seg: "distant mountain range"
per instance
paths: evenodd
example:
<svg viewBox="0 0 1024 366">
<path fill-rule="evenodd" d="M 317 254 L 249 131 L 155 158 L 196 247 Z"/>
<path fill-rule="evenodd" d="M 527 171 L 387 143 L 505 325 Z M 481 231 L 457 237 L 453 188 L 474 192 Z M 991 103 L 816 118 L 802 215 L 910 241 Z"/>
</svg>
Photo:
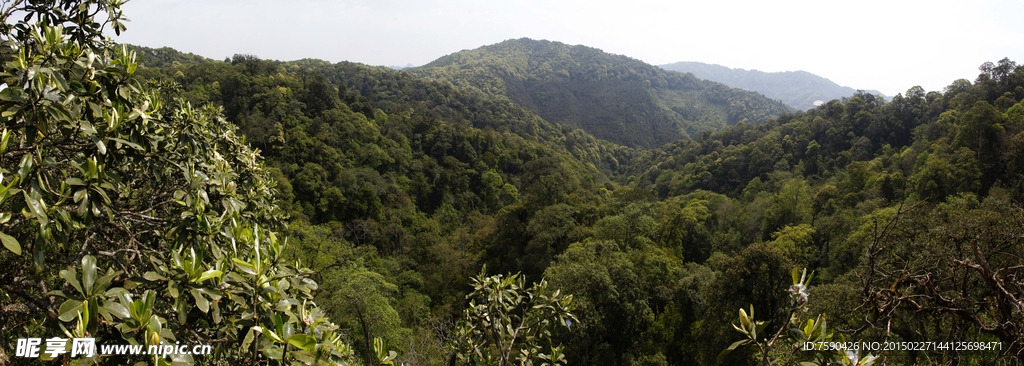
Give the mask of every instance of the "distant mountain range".
<svg viewBox="0 0 1024 366">
<path fill-rule="evenodd" d="M 550 122 L 579 127 L 596 137 L 624 145 L 638 147 L 652 147 L 707 131 L 714 130 L 743 121 L 758 123 L 791 109 L 782 103 L 755 92 L 733 88 L 720 83 L 700 79 L 692 75 L 670 72 L 629 57 L 610 54 L 594 48 L 523 38 L 459 52 L 443 57 L 426 65 L 404 71 L 423 77 L 453 84 L 459 88 L 494 98 L 505 98 L 532 111 Z"/>
<path fill-rule="evenodd" d="M 692 74 L 698 78 L 704 79 L 721 83 L 737 88 L 759 92 L 772 99 L 779 100 L 787 105 L 800 110 L 812 109 L 817 101 L 825 102 L 854 95 L 858 91 L 852 88 L 839 85 L 826 78 L 804 71 L 764 72 L 755 70 L 735 69 L 719 65 L 696 62 L 678 62 L 659 66 L 664 69 Z M 866 90 L 865 92 L 877 95 L 884 95 L 876 90 Z"/>
</svg>

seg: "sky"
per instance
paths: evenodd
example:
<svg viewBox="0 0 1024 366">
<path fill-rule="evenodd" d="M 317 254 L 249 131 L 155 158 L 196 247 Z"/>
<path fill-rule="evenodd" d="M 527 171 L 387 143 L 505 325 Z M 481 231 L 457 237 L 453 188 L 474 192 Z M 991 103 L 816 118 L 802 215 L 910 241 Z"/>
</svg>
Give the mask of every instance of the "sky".
<svg viewBox="0 0 1024 366">
<path fill-rule="evenodd" d="M 1007 57 L 1024 65 L 1024 0 L 870 0 L 848 1 L 808 0 L 727 0 L 683 1 L 469 0 L 132 0 L 122 8 L 129 19 L 128 30 L 114 40 L 150 47 L 168 47 L 216 59 L 242 54 L 286 61 L 308 58 L 392 66 L 422 65 L 447 54 L 522 37 L 585 45 L 658 65 L 681 61 L 694 61 L 768 72 L 804 70 L 856 89 L 875 89 L 891 96 L 918 85 L 929 91 L 940 91 L 958 78 L 974 80 L 982 63 Z"/>
</svg>

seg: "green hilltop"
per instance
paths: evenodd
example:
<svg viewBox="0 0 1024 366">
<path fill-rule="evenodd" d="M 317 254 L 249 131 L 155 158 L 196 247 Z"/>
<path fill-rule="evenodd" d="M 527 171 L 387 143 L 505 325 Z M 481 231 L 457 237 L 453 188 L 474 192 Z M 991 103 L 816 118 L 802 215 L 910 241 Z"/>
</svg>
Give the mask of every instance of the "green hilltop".
<svg viewBox="0 0 1024 366">
<path fill-rule="evenodd" d="M 669 72 L 629 57 L 609 54 L 594 48 L 524 38 L 451 54 L 420 67 L 409 69 L 410 73 L 452 84 L 488 96 L 505 98 L 532 111 L 550 122 L 579 127 L 596 137 L 627 146 L 648 148 L 742 122 L 756 124 L 784 112 L 791 111 L 788 107 L 757 94 L 698 79 L 692 76 Z"/>
</svg>

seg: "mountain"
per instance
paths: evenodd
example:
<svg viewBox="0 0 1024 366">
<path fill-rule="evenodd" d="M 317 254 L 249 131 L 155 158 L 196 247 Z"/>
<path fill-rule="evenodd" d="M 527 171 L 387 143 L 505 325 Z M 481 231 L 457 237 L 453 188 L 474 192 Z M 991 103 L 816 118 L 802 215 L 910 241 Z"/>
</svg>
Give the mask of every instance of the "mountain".
<svg viewBox="0 0 1024 366">
<path fill-rule="evenodd" d="M 455 53 L 406 71 L 430 79 L 441 80 L 480 94 L 508 99 L 536 113 L 547 121 L 578 127 L 599 138 L 633 147 L 651 147 L 744 121 L 756 123 L 790 110 L 787 106 L 758 94 L 699 79 L 691 75 L 670 72 L 625 56 L 609 54 L 594 48 L 523 38 Z"/>
<path fill-rule="evenodd" d="M 302 177 L 319 176 L 325 182 L 338 182 L 343 172 L 354 167 L 367 167 L 392 176 L 416 176 L 423 181 L 402 182 L 402 189 L 413 191 L 409 200 L 421 211 L 432 212 L 443 205 L 487 211 L 471 193 L 474 187 L 447 188 L 448 184 L 481 185 L 481 176 L 491 170 L 520 187 L 524 174 L 537 175 L 538 164 L 549 164 L 572 171 L 569 175 L 597 182 L 607 182 L 629 165 L 635 150 L 594 137 L 579 128 L 548 122 L 529 110 L 506 99 L 493 98 L 391 68 L 347 62 L 335 63 L 310 59 L 287 62 L 262 60 L 252 55 L 236 55 L 225 62 L 198 58 L 172 50 L 132 46 L 139 56 L 141 78 L 175 81 L 182 90 L 172 88 L 164 92 L 171 97 L 184 97 L 197 106 L 209 102 L 222 106 L 226 118 L 235 122 L 248 141 L 290 178 L 311 163 L 320 166 Z M 320 184 L 296 184 L 295 201 L 300 206 L 324 205 L 324 191 L 311 188 Z M 315 224 L 347 215 L 336 207 L 330 210 L 304 212 Z M 344 192 L 337 200 L 350 204 L 356 193 Z M 390 186 L 379 190 L 393 192 L 401 189 Z"/>
<path fill-rule="evenodd" d="M 1007 59 L 985 66 L 974 83 L 961 78 L 939 93 L 916 88 L 889 101 L 864 92 L 799 113 L 785 113 L 760 125 L 741 123 L 648 149 L 631 149 L 595 138 L 576 127 L 555 124 L 512 100 L 504 78 L 493 78 L 493 91 L 465 81 L 498 73 L 466 68 L 476 74 L 443 78 L 358 64 L 307 60 L 280 62 L 240 54 L 226 61 L 193 58 L 167 49 L 140 49 L 138 76 L 150 80 L 168 100 L 223 107 L 223 119 L 233 121 L 259 151 L 276 185 L 281 207 L 289 214 L 287 258 L 309 263 L 319 287 L 315 299 L 346 334 L 354 354 L 371 359 L 375 337 L 394 347 L 402 364 L 442 364 L 451 358 L 450 333 L 436 331 L 464 315 L 473 274 L 519 273 L 530 279 L 546 279 L 554 292 L 572 295 L 577 307 L 571 329 L 549 329 L 572 365 L 751 364 L 758 355 L 751 344 L 725 355 L 722 351 L 743 337 L 734 331 L 737 308 L 755 309 L 786 346 L 804 341 L 784 331 L 792 315 L 803 321 L 827 318 L 836 329 L 864 328 L 880 336 L 912 334 L 921 339 L 940 339 L 950 334 L 931 325 L 940 320 L 967 339 L 997 340 L 1014 348 L 1004 352 L 973 353 L 979 364 L 1021 364 L 1023 336 L 1010 330 L 1021 321 L 1019 313 L 991 311 L 991 306 L 923 313 L 920 308 L 988 301 L 1010 309 L 1024 288 L 1019 281 L 999 281 L 969 264 L 982 258 L 1004 279 L 1022 278 L 1024 252 L 1024 101 L 1024 69 Z M 788 292 L 793 268 L 810 268 L 816 273 L 809 298 Z M 199 183 L 252 178 L 231 170 L 208 176 L 192 175 L 188 163 L 182 172 Z M 908 352 L 888 353 L 894 364 L 912 364 L 921 356 Z M 995 336 L 973 320 L 983 317 L 1004 328 Z M 208 222 L 195 221 L 181 228 L 195 233 L 210 232 Z M 112 144 L 106 159 L 130 153 L 130 146 Z M 204 211 L 232 204 L 217 192 Z M 877 316 L 894 330 L 872 328 L 864 319 Z M 54 147 L 73 157 L 87 143 Z M 921 302 L 892 302 L 893 290 Z M 213 320 L 198 310 L 188 317 L 202 324 Z M 967 356 L 937 352 L 943 364 Z M 18 256 L 0 248 L 5 263 L 19 263 Z M 168 143 L 195 145 L 196 140 L 170 136 Z M 273 309 L 275 292 L 266 292 L 264 309 Z M 616 166 L 619 176 L 610 181 L 600 173 Z M 4 159 L 1 168 L 13 171 L 18 158 Z M 207 262 L 201 268 L 233 268 L 220 262 Z M 169 125 L 186 132 L 204 124 Z M 212 306 L 237 307 L 228 297 Z M 174 123 L 194 109 L 168 116 Z M 176 300 L 165 296 L 157 304 L 167 307 Z M 893 310 L 880 316 L 872 310 L 884 306 Z M 224 154 L 231 163 L 245 154 Z M 59 109 L 39 108 L 46 113 L 63 114 Z M 110 323 L 97 326 L 112 335 Z M 184 328 L 168 316 L 172 329 Z M 118 200 L 137 199 L 119 192 Z M 209 106 L 201 113 L 221 113 Z"/>
<path fill-rule="evenodd" d="M 815 107 L 815 101 L 825 102 L 852 96 L 858 91 L 852 88 L 839 85 L 826 78 L 804 71 L 764 72 L 756 70 L 734 69 L 719 65 L 696 62 L 678 62 L 659 66 L 664 69 L 692 74 L 698 78 L 722 83 L 737 88 L 759 92 L 772 99 L 779 100 L 791 107 L 801 110 L 807 110 Z M 877 90 L 867 90 L 869 94 L 883 95 Z"/>
<path fill-rule="evenodd" d="M 320 284 L 315 299 L 350 337 L 354 354 L 371 360 L 375 337 L 395 347 L 399 363 L 439 365 L 452 358 L 451 336 L 435 331 L 463 315 L 481 281 L 465 286 L 475 274 L 517 273 L 528 279 L 546 279 L 553 293 L 572 295 L 576 310 L 571 329 L 548 329 L 573 365 L 752 364 L 758 356 L 752 344 L 722 353 L 743 336 L 735 331 L 736 309 L 754 309 L 787 348 L 804 340 L 784 331 L 794 315 L 802 322 L 824 318 L 837 329 L 864 328 L 879 335 L 917 334 L 920 339 L 940 339 L 949 333 L 931 324 L 950 324 L 966 339 L 996 340 L 1015 347 L 1006 352 L 974 353 L 980 364 L 1020 364 L 1024 335 L 1009 332 L 1021 316 L 984 307 L 922 313 L 920 308 L 990 301 L 1010 309 L 1024 288 L 1019 281 L 999 281 L 967 264 L 982 259 L 1005 279 L 1023 278 L 1024 234 L 1024 68 L 1007 59 L 983 66 L 975 82 L 959 79 L 939 93 L 916 88 L 889 100 L 864 92 L 799 113 L 784 113 L 761 124 L 740 123 L 645 150 L 624 147 L 541 117 L 522 102 L 544 103 L 534 89 L 620 97 L 623 89 L 660 103 L 661 89 L 617 85 L 634 78 L 671 74 L 682 80 L 697 80 L 693 75 L 649 71 L 629 59 L 590 51 L 598 61 L 567 65 L 588 49 L 546 44 L 565 53 L 557 67 L 506 67 L 496 61 L 474 67 L 402 71 L 353 63 L 310 60 L 279 62 L 240 54 L 226 61 L 199 59 L 167 49 L 139 49 L 138 77 L 155 80 L 162 96 L 201 105 L 214 102 L 259 151 L 275 182 L 281 207 L 290 215 L 288 253 L 309 265 Z M 787 292 L 794 267 L 816 272 L 809 297 Z M 573 84 L 572 73 L 605 68 L 607 84 Z M 894 364 L 913 364 L 920 356 L 909 352 L 890 352 Z M 1005 327 L 1000 336 L 986 332 L 979 316 Z M 863 319 L 877 316 L 894 330 L 873 329 Z M 562 103 L 598 103 L 550 93 Z M 568 81 L 531 74 L 568 72 Z M 892 302 L 893 291 L 922 301 Z M 944 364 L 967 355 L 936 353 Z M 238 173 L 228 172 L 200 179 L 216 182 Z M 18 159 L 5 159 L 3 169 L 13 170 Z M 114 147 L 106 156 L 124 154 L 128 147 Z M 888 314 L 874 314 L 882 306 L 892 307 Z"/>
</svg>

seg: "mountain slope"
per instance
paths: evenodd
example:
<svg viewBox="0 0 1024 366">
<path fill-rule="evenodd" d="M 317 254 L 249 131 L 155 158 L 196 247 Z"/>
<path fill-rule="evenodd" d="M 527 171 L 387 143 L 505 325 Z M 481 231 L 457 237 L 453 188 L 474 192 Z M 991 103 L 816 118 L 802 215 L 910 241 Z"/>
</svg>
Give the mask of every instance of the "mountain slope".
<svg viewBox="0 0 1024 366">
<path fill-rule="evenodd" d="M 542 160 L 572 171 L 571 175 L 595 182 L 608 182 L 627 166 L 635 153 L 633 149 L 595 138 L 581 129 L 549 122 L 529 110 L 506 99 L 492 98 L 462 90 L 447 83 L 420 78 L 406 72 L 348 62 L 334 64 L 310 59 L 288 62 L 265 60 L 249 55 L 236 55 L 228 62 L 196 58 L 170 49 L 133 48 L 140 56 L 142 78 L 173 80 L 183 88 L 164 91 L 172 97 L 184 97 L 195 104 L 210 102 L 223 106 L 226 117 L 237 124 L 250 143 L 291 180 L 310 163 L 320 166 L 302 176 L 319 175 L 323 184 L 336 184 L 345 171 L 358 166 L 374 168 L 381 175 L 416 176 L 426 184 L 402 183 L 402 189 L 392 187 L 378 191 L 406 191 L 419 210 L 432 212 L 445 203 L 458 209 L 487 211 L 466 185 L 481 185 L 481 176 L 491 170 L 526 195 L 525 174 L 537 174 L 526 165 Z M 296 184 L 295 201 L 300 206 L 314 207 L 325 202 L 323 190 L 311 188 L 319 184 Z M 314 224 L 348 215 L 337 207 L 318 211 L 302 209 Z M 360 192 L 342 192 L 337 201 L 351 203 L 350 197 Z M 447 190 L 448 183 L 460 185 L 459 189 Z"/>
<path fill-rule="evenodd" d="M 770 100 L 756 93 L 730 88 L 722 84 L 701 80 L 693 76 L 669 72 L 628 57 L 609 54 L 594 48 L 524 38 L 451 54 L 421 67 L 407 70 L 413 74 L 449 82 L 459 87 L 486 95 L 506 98 L 533 111 L 548 121 L 579 127 L 599 138 L 630 146 L 651 147 L 706 131 L 713 130 L 745 120 L 755 124 L 790 109 L 781 103 Z"/>
<path fill-rule="evenodd" d="M 626 149 L 564 125 L 555 125 L 512 102 L 506 91 L 487 91 L 461 77 L 449 77 L 472 90 L 381 67 L 310 60 L 283 63 L 239 55 L 228 62 L 208 60 L 191 64 L 161 52 L 141 56 L 147 66 L 151 57 L 165 57 L 164 66 L 138 70 L 165 82 L 167 96 L 219 103 L 260 150 L 279 181 L 278 192 L 294 213 L 289 247 L 323 279 L 316 299 L 353 339 L 355 353 L 373 358 L 373 337 L 394 346 L 403 364 L 441 364 L 452 355 L 437 327 L 458 318 L 467 305 L 466 280 L 486 266 L 486 273 L 520 273 L 528 279 L 546 278 L 553 289 L 572 295 L 578 319 L 570 333 L 554 332 L 572 365 L 681 364 L 752 364 L 748 345 L 717 363 L 717 356 L 740 337 L 731 327 L 738 308 L 755 308 L 770 325 L 788 323 L 790 269 L 811 268 L 818 274 L 799 319 L 821 316 L 838 329 L 865 327 L 870 334 L 918 334 L 921 339 L 940 339 L 949 333 L 931 326 L 938 319 L 967 339 L 998 340 L 1015 348 L 1005 352 L 972 353 L 978 364 L 1020 364 L 1022 335 L 1008 331 L 999 339 L 960 314 L 993 318 L 993 324 L 1020 325 L 1020 314 L 993 313 L 988 306 L 955 313 L 919 311 L 951 294 L 958 303 L 973 304 L 982 298 L 1008 303 L 1023 287 L 1015 281 L 997 281 L 961 264 L 984 257 L 994 270 L 1020 279 L 1024 221 L 1024 69 L 1005 59 L 973 83 L 958 79 L 941 93 L 917 88 L 890 101 L 864 93 L 760 124 L 739 124 L 646 150 Z M 626 184 L 605 182 L 593 166 L 618 159 Z M 881 306 L 893 306 L 879 324 L 892 324 L 892 331 L 873 328 L 863 320 Z M 894 364 L 911 364 L 920 357 L 913 352 L 890 352 Z M 895 290 L 923 301 L 893 304 L 886 295 Z M 945 364 L 966 357 L 966 353 L 936 353 Z M 504 78 L 494 76 L 492 89 L 508 88 Z M 920 287 L 914 276 L 924 276 L 935 289 Z"/>
<path fill-rule="evenodd" d="M 781 101 L 791 107 L 801 110 L 806 110 L 815 107 L 815 101 L 825 102 L 836 99 L 853 96 L 857 91 L 852 88 L 839 85 L 826 78 L 804 71 L 764 72 L 756 70 L 734 69 L 719 65 L 696 62 L 678 62 L 659 66 L 664 69 L 692 74 L 698 78 L 718 82 L 737 88 L 759 92 L 772 99 Z M 881 91 L 869 90 L 868 93 L 881 95 Z"/>
</svg>

